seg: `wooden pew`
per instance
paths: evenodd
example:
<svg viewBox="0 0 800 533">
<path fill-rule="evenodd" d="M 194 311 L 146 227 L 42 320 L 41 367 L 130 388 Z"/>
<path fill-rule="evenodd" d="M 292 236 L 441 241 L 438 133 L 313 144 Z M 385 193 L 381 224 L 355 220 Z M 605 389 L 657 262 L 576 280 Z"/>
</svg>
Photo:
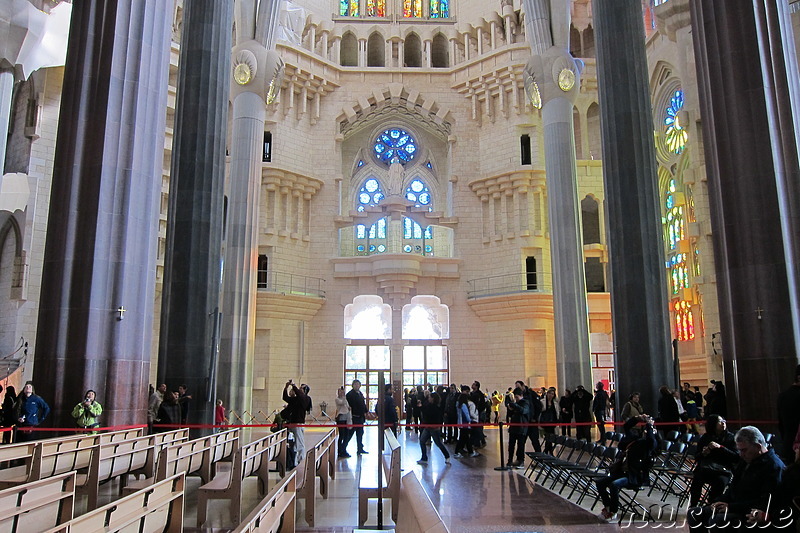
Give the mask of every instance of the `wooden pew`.
<svg viewBox="0 0 800 533">
<path fill-rule="evenodd" d="M 386 429 L 384 433 L 384 441 L 389 452 L 381 455 L 380 459 L 384 475 L 383 498 L 390 498 L 392 503 L 392 519 L 396 524 L 398 516 L 400 485 L 400 464 L 401 460 L 400 453 L 400 445 L 391 429 Z M 368 517 L 368 500 L 379 498 L 379 489 L 375 484 L 375 480 L 369 479 L 365 481 L 362 473 L 359 489 L 359 526 L 364 525 Z"/>
<path fill-rule="evenodd" d="M 214 434 L 209 437 L 211 452 L 208 464 L 204 466 L 204 472 L 208 472 L 212 478 L 216 473 L 215 466 L 218 462 L 230 462 L 240 445 L 239 428 L 229 430 Z"/>
<path fill-rule="evenodd" d="M 123 494 L 130 494 L 154 483 L 183 472 L 186 477 L 195 473 L 199 474 L 203 484 L 208 483 L 212 477 L 212 459 L 216 450 L 216 457 L 223 457 L 227 449 L 238 448 L 238 430 L 231 430 L 229 435 L 220 438 L 220 434 L 211 435 L 188 441 L 181 442 L 161 450 L 156 461 L 156 465 L 154 475 L 143 479 L 130 482 L 123 488 Z"/>
<path fill-rule="evenodd" d="M 70 472 L 42 480 L 20 485 L 0 491 L 0 531 L 13 533 L 18 532 L 22 533 L 42 531 L 73 519 L 74 505 L 75 472 Z"/>
<path fill-rule="evenodd" d="M 276 486 L 268 494 L 234 531 L 234 533 L 270 533 L 277 532 L 280 526 L 280 533 L 294 533 L 295 529 L 296 499 L 296 471 L 292 471 Z"/>
<path fill-rule="evenodd" d="M 429 498 L 414 472 L 409 472 L 401 478 L 400 505 L 405 512 L 399 513 L 396 522 L 396 530 L 405 533 L 449 533 L 449 530 L 442 520 L 438 512 Z"/>
<path fill-rule="evenodd" d="M 305 500 L 305 520 L 309 526 L 314 527 L 316 480 L 317 476 L 320 481 L 320 494 L 324 499 L 328 499 L 329 478 L 335 478 L 335 464 L 337 436 L 333 428 L 314 446 L 307 450 L 304 458 L 298 468 L 303 470 L 303 474 L 297 487 L 297 497 Z"/>
<path fill-rule="evenodd" d="M 152 436 L 146 436 L 126 441 L 98 445 L 92 455 L 87 474 L 78 474 L 76 493 L 88 495 L 88 510 L 94 510 L 98 506 L 99 486 L 121 476 L 124 485 L 129 474 L 143 474 L 147 477 L 153 475 L 152 468 L 155 451 Z"/>
<path fill-rule="evenodd" d="M 98 434 L 82 434 L 0 446 L 0 464 L 9 461 L 23 461 L 22 465 L 0 469 L 0 488 L 6 488 L 75 470 L 88 468 L 93 447 L 99 444 L 118 442 L 141 436 L 143 432 L 142 427 Z"/>
<path fill-rule="evenodd" d="M 179 474 L 103 506 L 46 531 L 46 533 L 71 533 L 141 531 L 149 532 L 156 531 L 171 533 L 182 533 L 184 508 L 184 476 Z"/>
<path fill-rule="evenodd" d="M 217 499 L 224 499 L 231 500 L 231 513 L 234 524 L 239 524 L 241 516 L 242 485 L 246 478 L 254 475 L 258 477 L 259 494 L 265 494 L 268 480 L 270 461 L 279 461 L 282 453 L 285 465 L 285 450 L 287 435 L 286 429 L 279 432 L 270 434 L 240 447 L 235 453 L 231 470 L 218 472 L 210 482 L 199 487 L 197 491 L 197 526 L 202 527 L 206 520 L 208 500 Z"/>
</svg>

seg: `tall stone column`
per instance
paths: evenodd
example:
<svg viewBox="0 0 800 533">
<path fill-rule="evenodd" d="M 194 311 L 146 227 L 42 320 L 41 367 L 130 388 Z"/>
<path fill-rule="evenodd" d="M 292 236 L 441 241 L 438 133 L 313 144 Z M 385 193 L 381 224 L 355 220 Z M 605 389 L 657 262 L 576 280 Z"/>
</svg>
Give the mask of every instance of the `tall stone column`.
<svg viewBox="0 0 800 533">
<path fill-rule="evenodd" d="M 580 89 L 580 69 L 569 53 L 568 43 L 569 15 L 568 6 L 557 0 L 526 0 L 524 4 L 526 16 L 526 32 L 533 56 L 525 67 L 525 87 L 527 95 L 533 107 L 542 109 L 545 169 L 546 175 L 552 269 L 556 358 L 559 389 L 574 388 L 578 385 L 592 387 L 588 315 L 578 197 L 573 115 L 573 103 Z"/>
<path fill-rule="evenodd" d="M 219 372 L 220 377 L 219 388 L 220 395 L 230 407 L 240 413 L 250 409 L 252 400 L 252 380 L 255 332 L 257 284 L 258 228 L 260 193 L 262 175 L 261 150 L 266 112 L 264 100 L 259 94 L 247 91 L 236 95 L 233 101 L 233 109 L 230 177 L 225 246 L 225 270 L 223 284 L 223 314 Z"/>
<path fill-rule="evenodd" d="M 34 383 L 55 411 L 49 424 L 72 427 L 71 409 L 81 398 L 85 389 L 94 389 L 104 407 L 101 425 L 144 423 L 146 419 L 153 313 L 157 238 L 165 128 L 170 22 L 163 14 L 161 1 L 113 2 L 90 0 L 74 3 L 64 80 L 55 156 L 35 352 Z"/>
<path fill-rule="evenodd" d="M 233 53 L 232 110 L 230 185 L 227 214 L 223 284 L 222 328 L 220 340 L 219 377 L 218 394 L 230 408 L 240 413 L 251 409 L 256 312 L 260 194 L 262 177 L 262 147 L 266 114 L 266 105 L 272 103 L 280 93 L 283 77 L 283 62 L 273 49 L 280 3 L 276 0 L 261 0 L 256 8 L 254 0 L 239 0 L 244 7 L 236 14 L 237 40 Z M 277 220 L 276 213 L 269 212 L 268 219 Z"/>
<path fill-rule="evenodd" d="M 171 391 L 185 383 L 192 398 L 189 423 L 213 423 L 214 385 L 221 268 L 226 135 L 230 81 L 230 56 L 233 7 L 233 0 L 185 0 L 170 183 L 170 195 L 159 346 L 159 383 L 167 383 Z"/>
<path fill-rule="evenodd" d="M 795 336 L 797 316 L 792 307 L 793 290 L 786 272 L 796 268 L 797 258 L 790 255 L 787 239 L 798 240 L 798 168 L 792 116 L 789 106 L 786 70 L 780 44 L 791 46 L 776 28 L 775 2 L 719 2 L 699 0 L 691 3 L 692 24 L 700 94 L 720 311 L 724 371 L 730 417 L 762 420 L 774 417 L 777 394 L 791 383 L 798 356 Z M 782 225 L 790 229 L 782 235 Z"/>
<path fill-rule="evenodd" d="M 10 122 L 10 114 L 13 95 L 14 79 L 14 72 L 10 69 L 0 69 L 0 178 L 4 173 L 4 167 L 8 134 Z"/>
<path fill-rule="evenodd" d="M 626 398 L 633 391 L 641 392 L 643 404 L 653 412 L 658 398 L 658 389 L 662 384 L 673 386 L 664 253 L 657 188 L 657 173 L 643 26 L 640 1 L 593 0 L 601 117 L 603 168 L 607 209 L 607 226 L 616 371 L 617 375 L 617 399 Z"/>
</svg>

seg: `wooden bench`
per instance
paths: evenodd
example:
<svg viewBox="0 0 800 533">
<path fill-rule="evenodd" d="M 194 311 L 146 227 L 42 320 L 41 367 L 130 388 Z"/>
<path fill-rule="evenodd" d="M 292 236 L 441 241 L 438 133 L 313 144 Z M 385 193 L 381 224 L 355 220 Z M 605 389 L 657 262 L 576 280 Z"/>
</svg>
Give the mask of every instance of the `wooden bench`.
<svg viewBox="0 0 800 533">
<path fill-rule="evenodd" d="M 212 476 L 216 474 L 216 464 L 219 462 L 230 462 L 240 445 L 239 428 L 233 429 L 210 435 L 209 440 L 211 451 L 208 468 Z"/>
<path fill-rule="evenodd" d="M 293 471 L 280 481 L 234 531 L 234 533 L 271 533 L 276 532 L 280 529 L 280 533 L 294 533 L 295 529 L 296 499 L 296 471 Z"/>
<path fill-rule="evenodd" d="M 400 464 L 401 460 L 400 453 L 400 445 L 391 429 L 386 429 L 384 433 L 384 440 L 388 453 L 381 454 L 380 461 L 384 474 L 383 488 L 375 486 L 375 480 L 371 479 L 365 481 L 362 470 L 359 491 L 359 509 L 358 513 L 359 526 L 365 525 L 368 517 L 368 500 L 378 498 L 382 489 L 383 498 L 390 498 L 392 503 L 392 519 L 396 524 L 398 515 L 400 488 Z"/>
<path fill-rule="evenodd" d="M 197 526 L 202 527 L 206 520 L 208 500 L 217 499 L 224 499 L 231 500 L 231 514 L 234 524 L 239 524 L 241 517 L 242 484 L 246 478 L 254 475 L 258 477 L 259 494 L 265 494 L 268 480 L 270 461 L 276 461 L 282 471 L 281 476 L 285 475 L 285 466 L 281 468 L 281 463 L 285 465 L 287 431 L 281 430 L 258 439 L 239 448 L 233 457 L 231 469 L 218 472 L 210 482 L 199 487 L 197 491 Z"/>
<path fill-rule="evenodd" d="M 0 488 L 6 488 L 75 470 L 88 469 L 93 447 L 97 445 L 125 441 L 142 435 L 142 428 L 137 428 L 99 434 L 87 434 L 47 439 L 37 441 L 13 444 L 0 447 L 0 463 L 8 461 L 22 461 L 23 465 L 0 469 Z"/>
<path fill-rule="evenodd" d="M 184 497 L 184 476 L 179 474 L 103 506 L 46 531 L 46 533 L 61 533 L 116 532 L 124 531 L 182 533 L 183 529 Z"/>
<path fill-rule="evenodd" d="M 122 478 L 122 488 L 126 483 L 128 474 L 138 475 L 143 474 L 146 478 L 153 475 L 154 456 L 156 448 L 151 435 L 125 441 L 109 443 L 97 446 L 92 454 L 87 474 L 78 474 L 76 493 L 80 495 L 85 494 L 88 498 L 88 510 L 94 510 L 98 506 L 99 485 L 117 478 Z"/>
<path fill-rule="evenodd" d="M 401 478 L 400 505 L 405 513 L 398 513 L 398 518 L 395 522 L 397 531 L 405 533 L 449 533 L 448 529 L 413 471 L 409 472 Z"/>
<path fill-rule="evenodd" d="M 0 491 L 0 531 L 13 533 L 18 531 L 22 533 L 42 531 L 73 519 L 74 503 L 75 473 L 71 472 L 42 480 L 20 485 Z"/>
<path fill-rule="evenodd" d="M 314 446 L 306 451 L 306 455 L 296 470 L 302 472 L 297 484 L 298 498 L 303 498 L 305 502 L 305 520 L 309 526 L 314 527 L 316 479 L 320 479 L 320 494 L 324 499 L 328 499 L 329 478 L 335 479 L 336 445 L 337 441 L 336 430 L 332 429 Z"/>
<path fill-rule="evenodd" d="M 130 482 L 123 488 L 123 494 L 130 494 L 154 483 L 183 472 L 186 477 L 198 473 L 203 484 L 208 483 L 212 478 L 212 459 L 216 450 L 216 457 L 224 457 L 227 449 L 238 448 L 238 430 L 231 430 L 231 434 L 223 438 L 219 438 L 220 434 L 207 436 L 173 445 L 161 450 L 156 461 L 155 471 L 153 476 Z"/>
</svg>

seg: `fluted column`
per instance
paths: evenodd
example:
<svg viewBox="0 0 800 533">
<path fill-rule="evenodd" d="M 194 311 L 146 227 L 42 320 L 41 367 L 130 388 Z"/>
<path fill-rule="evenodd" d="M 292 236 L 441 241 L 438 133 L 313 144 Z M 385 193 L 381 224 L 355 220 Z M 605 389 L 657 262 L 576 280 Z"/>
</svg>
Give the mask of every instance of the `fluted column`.
<svg viewBox="0 0 800 533">
<path fill-rule="evenodd" d="M 3 174 L 7 143 L 7 139 L 10 121 L 10 114 L 13 95 L 14 79 L 13 71 L 9 69 L 0 69 L 0 178 Z"/>
<path fill-rule="evenodd" d="M 265 103 L 260 96 L 252 92 L 243 92 L 234 98 L 231 145 L 230 182 L 227 228 L 225 244 L 225 271 L 223 293 L 223 335 L 221 340 L 219 373 L 220 377 L 220 397 L 224 397 L 231 408 L 240 412 L 250 408 L 252 396 L 252 364 L 254 351 L 256 292 L 259 204 L 261 180 L 261 142 L 266 114 Z"/>
<path fill-rule="evenodd" d="M 691 3 L 692 25 L 699 86 L 715 254 L 715 263 L 723 348 L 723 365 L 730 417 L 763 420 L 773 419 L 777 394 L 791 382 L 797 360 L 797 311 L 791 300 L 797 301 L 797 250 L 800 222 L 798 206 L 800 176 L 788 84 L 797 82 L 787 78 L 783 48 L 795 45 L 778 27 L 777 2 L 717 2 L 700 0 Z M 752 383 L 762 384 L 754 390 Z"/>
<path fill-rule="evenodd" d="M 608 236 L 614 341 L 616 345 L 617 399 L 625 399 L 633 391 L 641 391 L 643 404 L 652 412 L 658 399 L 658 387 L 665 384 L 673 386 L 663 241 L 658 200 L 656 162 L 643 26 L 640 3 L 632 1 L 594 0 L 593 7 L 597 53 L 605 192 L 608 214 Z"/>
<path fill-rule="evenodd" d="M 35 353 L 34 384 L 55 411 L 47 423 L 69 427 L 75 424 L 70 412 L 87 388 L 95 389 L 104 408 L 101 425 L 145 423 L 152 334 L 156 257 L 166 110 L 170 24 L 160 1 L 114 2 L 87 0 L 74 3 L 63 87 L 55 155 Z"/>
<path fill-rule="evenodd" d="M 213 423 L 214 381 L 217 352 L 217 328 L 219 305 L 221 244 L 222 239 L 226 133 L 230 72 L 230 57 L 233 4 L 231 0 L 185 0 L 170 185 L 170 203 L 168 223 L 159 353 L 159 383 L 167 383 L 171 388 L 185 383 L 193 399 L 189 423 Z"/>
</svg>

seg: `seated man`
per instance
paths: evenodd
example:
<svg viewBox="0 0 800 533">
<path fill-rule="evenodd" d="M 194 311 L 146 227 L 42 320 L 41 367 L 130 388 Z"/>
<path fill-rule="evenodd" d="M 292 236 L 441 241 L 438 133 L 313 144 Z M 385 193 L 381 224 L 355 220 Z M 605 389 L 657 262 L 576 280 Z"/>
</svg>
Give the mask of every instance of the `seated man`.
<svg viewBox="0 0 800 533">
<path fill-rule="evenodd" d="M 652 419 L 647 414 L 628 418 L 623 427 L 625 434 L 618 446 L 621 452 L 616 461 L 609 469 L 609 475 L 597 481 L 597 489 L 604 506 L 601 512 L 600 518 L 610 521 L 614 520 L 619 507 L 619 493 L 621 489 L 626 488 L 640 487 L 649 483 L 649 470 L 652 465 L 652 457 L 658 445 Z"/>
<path fill-rule="evenodd" d="M 690 486 L 690 507 L 695 507 L 699 503 L 704 485 L 708 485 L 708 501 L 715 501 L 724 491 L 732 476 L 732 471 L 739 459 L 735 444 L 734 434 L 727 430 L 727 424 L 724 418 L 718 415 L 710 415 L 705 424 L 706 432 L 700 439 L 697 449 L 696 464 Z"/>
<path fill-rule="evenodd" d="M 747 426 L 740 429 L 735 436 L 735 444 L 741 460 L 734 470 L 733 477 L 727 491 L 708 506 L 690 508 L 687 517 L 691 532 L 706 532 L 728 527 L 744 529 L 752 509 L 766 509 L 781 482 L 784 465 L 774 452 L 767 448 L 764 436 L 758 429 L 752 426 Z"/>
</svg>

